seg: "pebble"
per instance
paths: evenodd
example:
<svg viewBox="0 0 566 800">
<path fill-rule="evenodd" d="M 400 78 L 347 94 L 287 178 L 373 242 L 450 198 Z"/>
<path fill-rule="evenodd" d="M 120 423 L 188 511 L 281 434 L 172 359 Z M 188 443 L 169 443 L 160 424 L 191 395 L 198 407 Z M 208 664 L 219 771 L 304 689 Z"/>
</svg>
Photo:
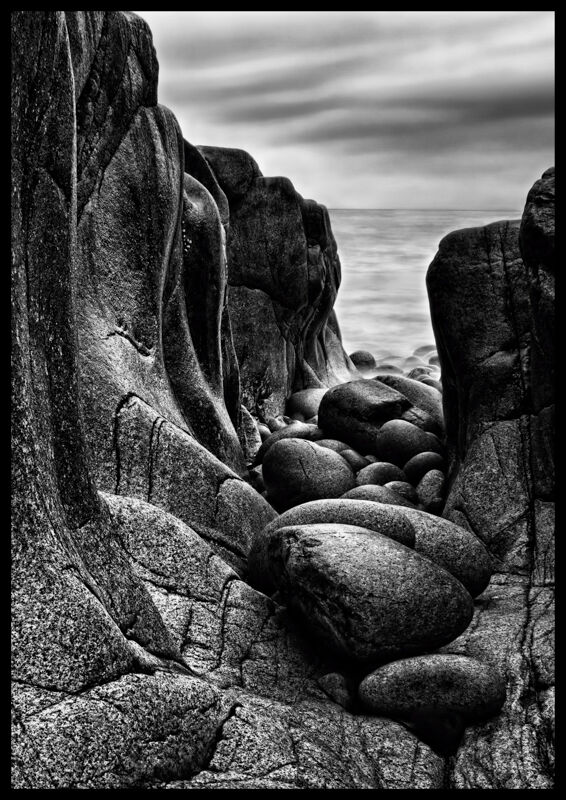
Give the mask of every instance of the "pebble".
<svg viewBox="0 0 566 800">
<path fill-rule="evenodd" d="M 350 465 L 356 473 L 370 464 L 367 459 L 356 451 L 352 449 L 346 449 L 341 451 L 340 452 L 341 456 L 347 460 Z"/>
<path fill-rule="evenodd" d="M 360 470 L 356 478 L 357 485 L 363 485 L 374 484 L 382 486 L 391 481 L 406 481 L 406 476 L 403 470 L 399 467 L 388 462 L 375 461 L 368 466 Z"/>
<path fill-rule="evenodd" d="M 445 461 L 442 455 L 436 452 L 430 451 L 425 451 L 414 456 L 404 465 L 403 470 L 409 482 L 416 486 L 424 475 L 430 470 L 434 469 L 443 471 L 445 466 Z"/>
<path fill-rule="evenodd" d="M 386 488 L 396 492 L 414 504 L 418 504 L 418 498 L 416 490 L 411 484 L 405 481 L 396 480 L 384 484 L 384 488 Z"/>
<path fill-rule="evenodd" d="M 397 419 L 386 422 L 377 432 L 375 440 L 375 452 L 381 459 L 395 464 L 401 467 L 414 456 L 421 452 L 430 451 L 442 453 L 443 448 L 438 438 L 432 433 L 424 431 L 407 421 Z"/>
<path fill-rule="evenodd" d="M 444 506 L 445 484 L 445 478 L 444 473 L 437 469 L 432 469 L 425 473 L 415 488 L 419 500 L 425 511 L 436 514 L 440 514 Z"/>
</svg>

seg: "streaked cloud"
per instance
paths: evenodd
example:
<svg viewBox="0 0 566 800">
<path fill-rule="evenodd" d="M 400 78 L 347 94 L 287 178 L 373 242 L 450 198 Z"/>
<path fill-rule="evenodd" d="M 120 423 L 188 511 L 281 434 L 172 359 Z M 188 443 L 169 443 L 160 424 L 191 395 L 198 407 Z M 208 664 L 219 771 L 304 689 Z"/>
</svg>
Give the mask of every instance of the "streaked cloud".
<svg viewBox="0 0 566 800">
<path fill-rule="evenodd" d="M 159 100 L 175 112 L 185 136 L 192 143 L 240 147 L 252 153 L 264 174 L 287 175 L 301 193 L 333 207 L 418 207 L 521 208 L 529 186 L 554 159 L 554 12 L 434 12 L 140 12 L 152 29 L 160 66 Z"/>
</svg>

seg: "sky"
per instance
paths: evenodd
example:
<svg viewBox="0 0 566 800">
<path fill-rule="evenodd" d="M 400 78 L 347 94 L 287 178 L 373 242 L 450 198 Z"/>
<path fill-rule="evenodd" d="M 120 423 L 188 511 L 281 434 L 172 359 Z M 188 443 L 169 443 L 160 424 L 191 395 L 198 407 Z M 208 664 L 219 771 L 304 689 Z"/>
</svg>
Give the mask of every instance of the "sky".
<svg viewBox="0 0 566 800">
<path fill-rule="evenodd" d="M 529 188 L 545 169 L 554 163 L 554 12 L 550 11 L 429 11 L 277 12 L 273 11 L 161 12 L 136 12 L 150 24 L 159 63 L 159 102 L 174 111 L 185 137 L 190 143 L 242 148 L 252 154 L 265 176 L 286 175 L 302 195 L 334 208 L 417 208 L 522 209 Z"/>
</svg>

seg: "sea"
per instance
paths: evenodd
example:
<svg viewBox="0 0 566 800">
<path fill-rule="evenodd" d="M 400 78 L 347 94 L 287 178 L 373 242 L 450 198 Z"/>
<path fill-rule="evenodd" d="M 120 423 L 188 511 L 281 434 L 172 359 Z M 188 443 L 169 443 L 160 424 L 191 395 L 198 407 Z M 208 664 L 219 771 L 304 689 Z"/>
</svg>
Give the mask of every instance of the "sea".
<svg viewBox="0 0 566 800">
<path fill-rule="evenodd" d="M 361 349 L 369 351 L 379 360 L 398 360 L 412 355 L 417 348 L 434 343 L 425 279 L 427 270 L 435 255 L 440 240 L 451 231 L 463 228 L 480 226 L 499 220 L 521 218 L 522 210 L 490 210 L 328 209 L 342 267 L 342 280 L 335 307 L 346 353 Z"/>
</svg>

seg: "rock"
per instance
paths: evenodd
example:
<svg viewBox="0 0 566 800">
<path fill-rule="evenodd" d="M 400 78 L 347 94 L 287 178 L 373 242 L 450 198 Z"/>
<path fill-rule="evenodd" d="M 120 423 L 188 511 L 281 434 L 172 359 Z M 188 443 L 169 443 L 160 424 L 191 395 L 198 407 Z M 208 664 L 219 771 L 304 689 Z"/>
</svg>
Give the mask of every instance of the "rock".
<svg viewBox="0 0 566 800">
<path fill-rule="evenodd" d="M 442 404 L 442 400 L 432 388 L 422 384 L 422 382 L 407 377 L 391 375 L 381 375 L 378 373 L 375 379 L 393 388 L 406 396 L 412 405 L 421 409 L 427 413 L 433 421 L 432 432 L 438 435 L 442 436 L 444 432 L 444 420 Z"/>
<path fill-rule="evenodd" d="M 457 713 L 470 722 L 494 715 L 501 710 L 506 696 L 505 683 L 497 669 L 474 658 L 456 655 L 430 654 L 403 659 L 383 665 L 365 677 L 359 685 L 358 696 L 365 707 L 372 712 L 411 720 L 415 714 L 453 712 Z"/>
<path fill-rule="evenodd" d="M 267 426 L 271 433 L 273 433 L 279 430 L 285 429 L 287 424 L 284 421 L 282 417 L 269 417 L 266 421 Z"/>
<path fill-rule="evenodd" d="M 305 439 L 310 441 L 314 441 L 320 438 L 322 434 L 316 426 L 309 425 L 296 421 L 275 430 L 262 444 L 258 451 L 254 462 L 254 466 L 262 463 L 271 447 L 277 442 L 287 438 L 300 439 Z"/>
<path fill-rule="evenodd" d="M 263 477 L 267 490 L 270 503 L 280 510 L 284 510 L 294 505 L 321 498 L 339 497 L 355 484 L 352 468 L 340 455 L 326 448 L 319 447 L 315 443 L 295 438 L 287 438 L 275 442 L 270 448 L 263 459 Z"/>
<path fill-rule="evenodd" d="M 325 674 L 318 679 L 318 684 L 329 697 L 346 710 L 351 711 L 354 704 L 352 693 L 347 679 L 340 673 L 333 672 Z"/>
<path fill-rule="evenodd" d="M 293 421 L 299 421 L 304 422 L 305 418 L 303 414 L 299 412 L 296 412 L 291 415 L 290 419 Z"/>
<path fill-rule="evenodd" d="M 324 646 L 349 659 L 364 663 L 429 650 L 453 639 L 467 627 L 473 615 L 473 602 L 464 587 L 446 571 L 401 544 L 374 532 L 353 526 L 313 524 L 305 526 L 290 526 L 279 529 L 269 542 L 268 552 L 271 574 L 288 605 Z"/>
<path fill-rule="evenodd" d="M 246 152 L 240 149 L 204 146 L 198 146 L 198 149 L 210 166 L 220 186 L 230 201 L 238 200 L 248 192 L 256 178 L 262 174 L 255 160 Z"/>
<path fill-rule="evenodd" d="M 407 379 L 413 379 L 418 380 L 419 378 L 428 376 L 435 371 L 434 367 L 429 366 L 424 366 L 414 367 L 407 375 Z"/>
<path fill-rule="evenodd" d="M 406 370 L 413 368 L 417 366 L 422 366 L 426 363 L 418 356 L 413 355 L 408 357 L 403 360 L 403 368 Z"/>
<path fill-rule="evenodd" d="M 439 429 L 434 417 L 422 409 L 415 406 L 412 407 L 403 412 L 399 418 L 403 420 L 411 423 L 423 430 L 433 432 L 438 431 Z"/>
<path fill-rule="evenodd" d="M 418 379 L 422 383 L 435 389 L 442 395 L 443 389 L 442 383 L 437 379 L 430 377 L 422 377 Z"/>
<path fill-rule="evenodd" d="M 271 595 L 276 591 L 276 584 L 271 577 L 268 551 L 270 541 L 278 530 L 283 527 L 321 523 L 329 523 L 360 527 L 390 538 L 412 548 L 415 540 L 414 524 L 395 506 L 387 506 L 366 500 L 341 498 L 312 501 L 291 508 L 281 514 L 254 537 L 248 558 L 249 578 L 252 585 L 261 591 Z"/>
<path fill-rule="evenodd" d="M 359 485 L 343 494 L 340 498 L 346 499 L 369 500 L 378 503 L 393 505 L 406 506 L 412 509 L 415 505 L 397 492 L 379 485 Z"/>
<path fill-rule="evenodd" d="M 345 458 L 356 473 L 370 464 L 367 459 L 354 450 L 349 449 L 339 451 L 343 458 Z"/>
<path fill-rule="evenodd" d="M 376 456 L 375 455 L 367 454 L 364 456 L 369 463 L 377 463 L 378 460 Z"/>
<path fill-rule="evenodd" d="M 262 442 L 264 441 L 271 436 L 272 432 L 268 426 L 266 424 L 262 423 L 258 423 L 258 430 L 260 434 Z"/>
<path fill-rule="evenodd" d="M 396 492 L 414 504 L 418 504 L 419 499 L 414 487 L 405 481 L 396 480 L 398 481 L 391 481 L 383 485 L 385 488 Z"/>
<path fill-rule="evenodd" d="M 413 525 L 415 537 L 414 549 L 441 566 L 452 574 L 461 582 L 474 598 L 482 593 L 488 585 L 493 571 L 493 561 L 481 540 L 470 531 L 449 521 L 420 510 L 400 508 L 398 513 L 402 514 L 408 522 Z M 270 525 L 277 524 L 279 520 L 275 519 Z"/>
<path fill-rule="evenodd" d="M 344 442 L 334 439 L 323 438 L 316 441 L 319 446 L 325 447 L 339 453 L 350 449 L 348 445 Z"/>
<path fill-rule="evenodd" d="M 439 453 L 431 451 L 425 451 L 414 456 L 403 466 L 403 471 L 408 479 L 415 487 L 424 475 L 430 470 L 444 470 L 445 466 L 445 459 Z"/>
<path fill-rule="evenodd" d="M 434 434 L 424 431 L 407 421 L 396 419 L 384 423 L 375 436 L 375 453 L 381 460 L 393 463 L 401 467 L 414 456 L 422 452 L 434 451 L 435 452 L 442 453 L 442 445 Z"/>
<path fill-rule="evenodd" d="M 445 493 L 445 480 L 444 473 L 436 469 L 427 471 L 416 486 L 416 494 L 425 511 L 429 511 L 432 513 L 440 513 L 444 505 Z"/>
<path fill-rule="evenodd" d="M 256 422 L 245 406 L 241 406 L 241 424 L 238 431 L 243 452 L 247 463 L 251 463 L 255 458 L 262 444 L 262 438 Z"/>
<path fill-rule="evenodd" d="M 368 371 L 376 369 L 376 362 L 374 356 L 369 351 L 359 350 L 350 354 L 350 359 L 360 371 Z"/>
<path fill-rule="evenodd" d="M 357 476 L 356 481 L 357 485 L 366 485 L 370 484 L 383 485 L 388 482 L 393 481 L 406 481 L 406 476 L 404 471 L 397 466 L 387 462 L 376 461 L 360 471 Z"/>
<path fill-rule="evenodd" d="M 428 361 L 429 365 L 440 366 L 440 360 L 438 355 L 434 355 L 430 357 L 429 357 Z"/>
<path fill-rule="evenodd" d="M 292 414 L 298 412 L 302 413 L 305 419 L 311 418 L 317 414 L 321 400 L 327 389 L 305 389 L 300 391 L 293 393 L 287 401 L 286 407 L 287 413 Z"/>
<path fill-rule="evenodd" d="M 345 441 L 358 451 L 377 454 L 375 444 L 377 431 L 384 422 L 398 416 L 411 405 L 405 396 L 375 379 L 348 382 L 332 388 L 324 395 L 319 408 L 319 425 L 327 435 Z"/>
</svg>

